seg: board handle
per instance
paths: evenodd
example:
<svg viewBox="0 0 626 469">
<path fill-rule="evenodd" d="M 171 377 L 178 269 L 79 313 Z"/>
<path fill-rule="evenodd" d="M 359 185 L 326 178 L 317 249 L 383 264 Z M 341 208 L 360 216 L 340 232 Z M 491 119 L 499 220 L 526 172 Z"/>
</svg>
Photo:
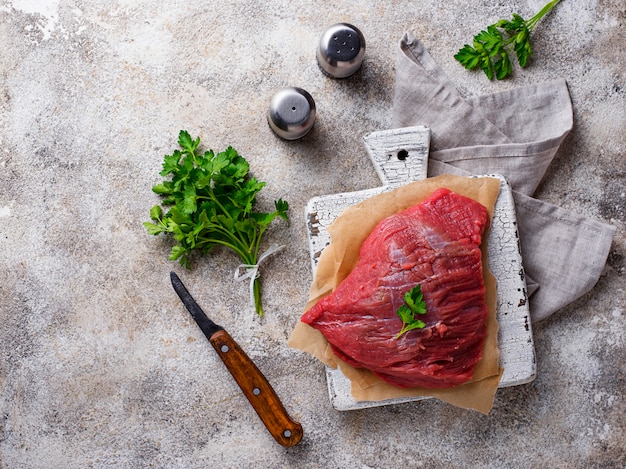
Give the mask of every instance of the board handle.
<svg viewBox="0 0 626 469">
<path fill-rule="evenodd" d="M 426 179 L 427 173 L 430 138 L 430 129 L 424 126 L 415 126 L 368 133 L 363 138 L 365 147 L 383 185 L 390 189 L 394 189 L 414 181 Z"/>
</svg>

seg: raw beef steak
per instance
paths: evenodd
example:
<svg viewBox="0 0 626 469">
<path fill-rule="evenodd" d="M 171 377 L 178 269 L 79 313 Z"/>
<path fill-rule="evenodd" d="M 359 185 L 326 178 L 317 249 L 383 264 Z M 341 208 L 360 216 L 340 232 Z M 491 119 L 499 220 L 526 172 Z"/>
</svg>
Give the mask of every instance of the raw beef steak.
<svg viewBox="0 0 626 469">
<path fill-rule="evenodd" d="M 320 331 L 326 338 L 337 356 L 353 367 L 369 369 L 383 380 L 400 387 L 446 388 L 471 380 L 474 369 L 482 354 L 488 311 L 485 300 L 480 245 L 483 233 L 489 224 L 489 213 L 480 203 L 445 189 L 439 189 L 423 202 L 382 220 L 362 244 L 358 263 L 332 294 L 323 298 L 303 315 L 301 320 Z M 418 318 L 427 324 L 423 329 L 414 329 L 396 338 L 403 324 L 396 312 L 404 301 L 404 294 L 420 283 L 428 312 Z"/>
</svg>

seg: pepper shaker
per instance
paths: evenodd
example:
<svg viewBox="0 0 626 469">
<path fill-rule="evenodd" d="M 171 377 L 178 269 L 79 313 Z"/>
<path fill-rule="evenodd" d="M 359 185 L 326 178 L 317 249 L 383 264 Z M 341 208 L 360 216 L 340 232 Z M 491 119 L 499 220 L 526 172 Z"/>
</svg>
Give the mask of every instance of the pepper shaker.
<svg viewBox="0 0 626 469">
<path fill-rule="evenodd" d="M 297 87 L 286 87 L 277 92 L 271 99 L 267 116 L 269 125 L 278 136 L 286 140 L 295 140 L 304 137 L 312 128 L 315 120 L 316 112 L 316 108 L 315 103 L 311 95 L 304 89 Z"/>
</svg>

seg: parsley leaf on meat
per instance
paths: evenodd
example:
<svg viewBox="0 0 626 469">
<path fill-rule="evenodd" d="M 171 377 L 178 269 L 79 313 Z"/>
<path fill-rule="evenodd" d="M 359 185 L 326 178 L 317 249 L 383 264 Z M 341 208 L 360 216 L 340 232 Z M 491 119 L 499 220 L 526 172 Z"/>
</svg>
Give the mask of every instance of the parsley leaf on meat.
<svg viewBox="0 0 626 469">
<path fill-rule="evenodd" d="M 420 329 L 425 327 L 425 322 L 415 318 L 415 314 L 426 315 L 426 304 L 423 298 L 420 285 L 418 284 L 404 295 L 404 304 L 397 310 L 397 314 L 404 324 L 402 328 L 395 338 L 398 339 L 403 334 L 414 329 Z"/>
</svg>

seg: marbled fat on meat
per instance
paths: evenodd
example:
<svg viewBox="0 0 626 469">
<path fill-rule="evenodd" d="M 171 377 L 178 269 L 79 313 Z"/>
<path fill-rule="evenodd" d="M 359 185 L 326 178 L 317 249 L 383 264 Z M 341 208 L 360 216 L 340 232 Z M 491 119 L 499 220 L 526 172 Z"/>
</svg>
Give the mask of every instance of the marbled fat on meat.
<svg viewBox="0 0 626 469">
<path fill-rule="evenodd" d="M 421 203 L 381 221 L 361 245 L 358 263 L 333 293 L 322 299 L 302 316 L 302 321 L 319 330 L 326 338 L 337 356 L 354 367 L 368 369 L 385 381 L 400 387 L 447 388 L 463 383 L 471 379 L 475 367 L 482 355 L 488 312 L 485 298 L 480 245 L 483 233 L 489 224 L 489 213 L 480 203 L 445 189 L 439 189 Z M 420 283 L 428 312 L 418 318 L 427 324 L 424 329 L 415 329 L 395 338 L 403 325 L 396 312 L 403 303 L 404 294 Z"/>
</svg>

